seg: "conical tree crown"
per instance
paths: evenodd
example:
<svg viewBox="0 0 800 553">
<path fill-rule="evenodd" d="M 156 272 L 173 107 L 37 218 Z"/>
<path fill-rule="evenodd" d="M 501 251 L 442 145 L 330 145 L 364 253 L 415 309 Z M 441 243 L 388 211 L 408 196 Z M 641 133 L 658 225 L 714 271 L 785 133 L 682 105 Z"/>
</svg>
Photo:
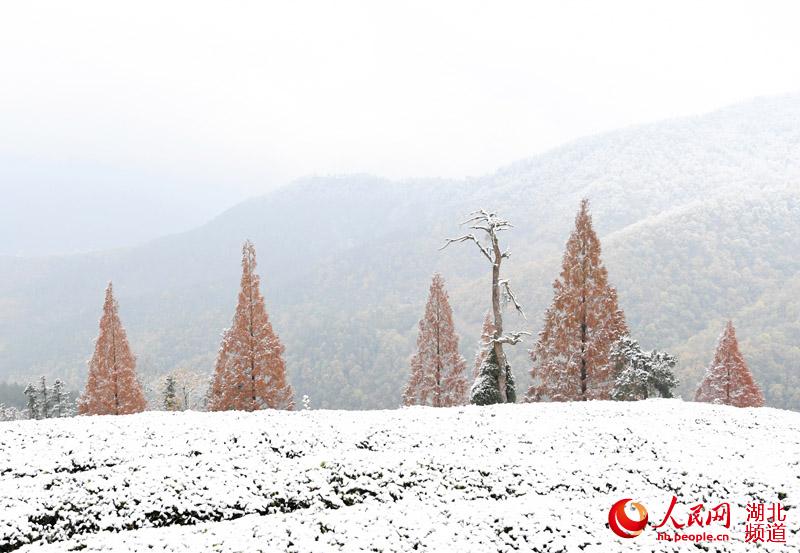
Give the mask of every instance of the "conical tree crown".
<svg viewBox="0 0 800 553">
<path fill-rule="evenodd" d="M 764 405 L 764 397 L 760 388 L 753 378 L 751 373 L 739 349 L 738 342 L 733 324 L 729 321 L 719 339 L 714 358 L 708 368 L 704 377 L 695 394 L 695 401 L 729 405 L 740 407 L 760 407 Z"/>
<path fill-rule="evenodd" d="M 608 282 L 607 271 L 601 260 L 601 246 L 593 227 L 588 208 L 588 201 L 584 199 L 575 220 L 575 227 L 568 240 L 563 258 L 561 275 L 554 284 L 554 299 L 544 316 L 544 327 L 532 352 L 533 367 L 531 372 L 534 382 L 528 393 L 528 400 L 570 401 L 592 399 L 609 399 L 615 376 L 610 357 L 611 346 L 628 331 L 624 314 L 619 308 L 616 291 Z"/>
<path fill-rule="evenodd" d="M 442 277 L 437 273 L 433 278 L 423 318 L 419 321 L 419 332 L 417 342 L 417 351 L 413 356 L 411 362 L 411 374 L 403 396 L 403 404 L 408 405 L 426 405 L 441 407 L 465 404 L 467 399 L 467 387 L 466 364 L 458 349 L 459 340 L 453 324 L 452 311 Z"/>
<path fill-rule="evenodd" d="M 490 347 L 481 365 L 478 376 L 473 383 L 470 392 L 470 403 L 478 406 L 491 405 L 501 403 L 514 403 L 516 400 L 514 376 L 507 364 L 504 368 L 500 367 L 495 349 Z M 506 400 L 504 401 L 498 387 L 501 370 L 506 373 Z"/>
<path fill-rule="evenodd" d="M 283 357 L 284 348 L 274 331 L 268 317 L 260 290 L 260 280 L 256 272 L 256 255 L 254 245 L 246 240 L 242 252 L 242 273 L 240 290 L 232 327 L 224 332 L 218 356 L 209 402 L 210 410 L 223 410 L 292 409 L 294 405 L 292 387 L 287 383 L 285 364 Z"/>
<path fill-rule="evenodd" d="M 78 403 L 79 414 L 90 415 L 115 415 L 142 412 L 146 407 L 146 402 L 135 372 L 135 358 L 131 351 L 124 328 L 118 314 L 118 304 L 114 298 L 112 284 L 109 282 L 106 292 L 102 315 L 100 320 L 98 337 L 96 341 L 94 353 L 89 363 L 89 369 L 86 387 Z"/>
<path fill-rule="evenodd" d="M 489 349 L 492 349 L 493 341 L 496 329 L 494 323 L 491 310 L 487 310 L 484 320 L 483 326 L 478 348 L 475 357 L 473 369 L 473 381 L 478 378 L 481 365 L 486 357 Z"/>
</svg>

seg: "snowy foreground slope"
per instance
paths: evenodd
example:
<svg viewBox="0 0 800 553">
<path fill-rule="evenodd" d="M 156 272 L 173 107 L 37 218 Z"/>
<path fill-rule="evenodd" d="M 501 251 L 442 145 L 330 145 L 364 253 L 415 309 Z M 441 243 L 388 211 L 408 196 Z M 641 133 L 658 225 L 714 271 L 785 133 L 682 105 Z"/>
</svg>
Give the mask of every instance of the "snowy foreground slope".
<svg viewBox="0 0 800 553">
<path fill-rule="evenodd" d="M 617 538 L 607 526 L 609 508 L 619 499 L 632 498 L 648 507 L 651 523 L 660 523 L 674 493 L 678 497 L 677 518 L 685 518 L 689 506 L 703 502 L 709 507 L 726 501 L 732 504 L 730 542 L 703 544 L 706 551 L 750 551 L 757 547 L 744 543 L 747 502 L 777 502 L 779 492 L 786 510 L 786 545 L 763 544 L 763 551 L 796 551 L 800 546 L 800 512 L 794 507 L 800 494 L 800 413 L 767 409 L 739 409 L 666 400 L 631 403 L 546 404 L 359 412 L 323 411 L 236 413 L 147 413 L 129 416 L 0 423 L 0 551 L 434 551 L 588 551 L 697 551 L 695 544 L 659 542 L 652 527 L 634 539 Z"/>
</svg>

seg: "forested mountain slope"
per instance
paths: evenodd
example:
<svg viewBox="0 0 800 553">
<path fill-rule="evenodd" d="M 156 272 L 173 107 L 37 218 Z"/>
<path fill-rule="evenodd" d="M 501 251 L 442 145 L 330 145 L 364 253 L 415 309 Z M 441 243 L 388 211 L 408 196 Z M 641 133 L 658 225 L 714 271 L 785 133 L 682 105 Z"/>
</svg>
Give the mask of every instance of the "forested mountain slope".
<svg viewBox="0 0 800 553">
<path fill-rule="evenodd" d="M 256 243 L 267 307 L 286 348 L 288 371 L 298 394 L 309 393 L 315 406 L 350 408 L 392 407 L 398 405 L 432 271 L 441 271 L 449 289 L 464 354 L 471 362 L 489 297 L 487 269 L 475 248 L 465 244 L 439 251 L 445 237 L 459 234 L 458 222 L 478 206 L 498 210 L 517 227 L 503 238 L 512 250 L 508 274 L 527 311 L 528 321 L 511 317 L 508 325 L 537 333 L 580 198 L 588 196 L 612 284 L 616 285 L 633 334 L 647 347 L 665 348 L 679 354 L 683 394 L 690 394 L 712 354 L 714 341 L 727 317 L 735 318 L 744 354 L 772 406 L 799 408 L 798 379 L 800 364 L 798 309 L 800 226 L 800 95 L 753 101 L 699 117 L 668 121 L 587 138 L 483 177 L 456 181 L 434 180 L 394 182 L 364 175 L 307 178 L 263 197 L 244 202 L 194 231 L 157 240 L 136 248 L 91 254 L 35 259 L 0 258 L 0 375 L 20 380 L 41 373 L 65 376 L 78 385 L 85 375 L 85 359 L 90 355 L 106 281 L 113 278 L 123 319 L 143 373 L 156 373 L 181 365 L 211 372 L 221 330 L 230 323 L 237 291 L 241 242 L 248 237 Z M 527 387 L 528 357 L 523 345 L 511 357 L 521 389 Z"/>
</svg>

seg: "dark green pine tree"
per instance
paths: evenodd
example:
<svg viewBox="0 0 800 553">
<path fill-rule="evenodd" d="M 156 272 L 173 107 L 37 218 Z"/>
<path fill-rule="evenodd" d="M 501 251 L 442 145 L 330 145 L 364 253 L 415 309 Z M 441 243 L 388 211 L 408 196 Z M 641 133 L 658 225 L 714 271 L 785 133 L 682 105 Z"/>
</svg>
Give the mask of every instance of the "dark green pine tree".
<svg viewBox="0 0 800 553">
<path fill-rule="evenodd" d="M 516 401 L 515 386 L 514 377 L 507 363 L 504 369 L 506 378 L 504 380 L 506 384 L 506 401 L 504 401 L 497 384 L 502 381 L 500 378 L 501 370 L 498 363 L 495 348 L 490 348 L 479 370 L 478 375 L 470 391 L 470 403 L 476 405 L 488 405 L 507 402 L 512 403 Z"/>
</svg>

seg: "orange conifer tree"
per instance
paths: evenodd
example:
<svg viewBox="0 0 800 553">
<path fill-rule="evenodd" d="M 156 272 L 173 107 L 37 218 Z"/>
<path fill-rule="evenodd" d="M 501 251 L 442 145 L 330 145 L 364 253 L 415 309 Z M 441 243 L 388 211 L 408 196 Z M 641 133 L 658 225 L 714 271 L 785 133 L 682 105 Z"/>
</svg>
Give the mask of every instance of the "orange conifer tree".
<svg viewBox="0 0 800 553">
<path fill-rule="evenodd" d="M 607 271 L 602 263 L 600 242 L 593 228 L 587 200 L 583 199 L 575 221 L 575 227 L 568 240 L 563 258 L 561 276 L 554 282 L 554 301 L 545 313 L 544 327 L 532 352 L 533 366 L 531 372 L 533 383 L 527 394 L 528 401 L 548 400 L 553 401 L 570 401 L 594 399 L 609 399 L 615 376 L 610 357 L 611 346 L 628 331 L 624 314 L 618 307 L 616 290 L 608 283 Z"/>
<path fill-rule="evenodd" d="M 248 240 L 244 244 L 242 252 L 242 267 L 241 288 L 232 327 L 224 332 L 209 397 L 209 410 L 241 410 L 250 411 L 267 408 L 276 409 L 294 409 L 293 392 L 286 378 L 286 370 L 283 356 L 284 348 L 274 331 L 268 317 L 259 287 L 260 280 L 256 272 L 256 255 L 254 245 Z"/>
<path fill-rule="evenodd" d="M 459 340 L 454 328 L 452 313 L 443 279 L 439 274 L 434 274 L 423 318 L 419 321 L 419 332 L 417 342 L 417 351 L 413 356 L 411 362 L 411 374 L 403 396 L 403 404 L 408 405 L 428 405 L 436 407 L 443 407 L 466 404 L 468 387 L 465 361 L 458 351 Z"/>
<path fill-rule="evenodd" d="M 704 377 L 695 394 L 695 401 L 729 405 L 740 407 L 760 407 L 764 405 L 764 396 L 759 386 L 754 380 L 750 371 L 740 351 L 733 324 L 729 321 L 719 339 L 714 358 L 708 368 Z"/>
<path fill-rule="evenodd" d="M 112 284 L 108 283 L 104 304 L 99 326 L 99 334 L 96 341 L 94 353 L 89 363 L 89 369 L 86 387 L 78 402 L 78 413 L 84 415 L 116 415 L 136 413 L 146 410 L 146 402 L 135 372 L 135 358 L 131 351 L 124 328 L 118 314 L 118 304 L 114 298 Z"/>
<path fill-rule="evenodd" d="M 484 321 L 478 349 L 476 352 L 473 370 L 473 380 L 477 378 L 479 374 L 480 367 L 485 359 L 489 351 L 492 347 L 495 330 L 494 322 L 492 316 L 491 310 L 487 310 Z"/>
</svg>

